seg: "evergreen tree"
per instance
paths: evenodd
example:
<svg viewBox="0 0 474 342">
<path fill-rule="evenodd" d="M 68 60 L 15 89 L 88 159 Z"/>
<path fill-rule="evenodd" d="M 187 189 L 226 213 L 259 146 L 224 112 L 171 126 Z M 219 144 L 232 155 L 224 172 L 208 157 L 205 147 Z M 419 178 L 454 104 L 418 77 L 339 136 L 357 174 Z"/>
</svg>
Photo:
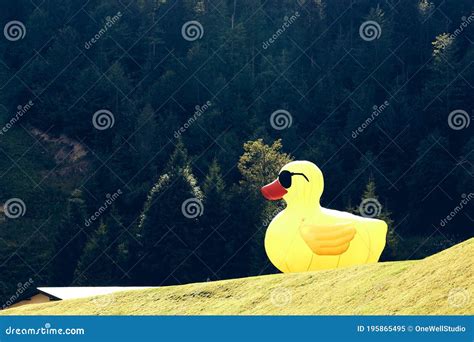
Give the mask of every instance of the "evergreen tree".
<svg viewBox="0 0 474 342">
<path fill-rule="evenodd" d="M 204 262 L 209 269 L 209 279 L 221 278 L 218 271 L 231 255 L 234 250 L 231 246 L 234 232 L 229 229 L 231 219 L 231 215 L 228 210 L 228 197 L 226 187 L 221 173 L 220 166 L 215 158 L 210 166 L 203 185 L 204 203 L 205 212 L 200 221 L 203 228 L 203 235 L 206 239 L 200 250 L 200 254 Z"/>
<path fill-rule="evenodd" d="M 155 139 L 159 134 L 157 125 L 154 116 L 154 111 L 150 104 L 147 104 L 138 117 L 135 130 L 134 137 L 135 142 L 133 148 L 137 153 L 137 161 L 139 166 L 140 178 L 145 179 L 149 179 L 152 175 L 152 170 L 154 170 L 156 166 L 156 160 L 158 149 Z"/>
<path fill-rule="evenodd" d="M 105 286 L 113 284 L 113 269 L 110 268 L 110 264 L 106 255 L 109 245 L 109 233 L 107 225 L 102 222 L 86 244 L 78 263 L 75 273 L 74 272 L 75 285 Z"/>
<path fill-rule="evenodd" d="M 382 220 L 387 223 L 388 228 L 387 237 L 386 248 L 385 248 L 382 256 L 382 260 L 392 260 L 397 257 L 399 245 L 399 236 L 395 230 L 394 222 L 391 218 L 391 212 L 387 209 L 385 205 L 381 203 L 377 194 L 376 193 L 376 187 L 375 182 L 371 177 L 366 185 L 365 189 L 361 198 L 361 204 L 365 201 L 370 201 L 370 203 L 375 205 L 378 212 L 376 217 L 373 218 Z M 357 207 L 350 210 L 356 214 L 364 216 L 364 213 L 361 213 L 361 207 Z"/>
<path fill-rule="evenodd" d="M 82 197 L 82 192 L 76 189 L 71 193 L 71 197 L 68 200 L 68 204 L 66 214 L 62 222 L 61 227 L 55 238 L 54 257 L 52 262 L 51 285 L 58 286 L 67 286 L 71 284 L 76 267 L 87 238 L 87 228 L 85 224 L 86 214 L 85 203 Z"/>
<path fill-rule="evenodd" d="M 437 36 L 432 43 L 433 49 L 432 55 L 433 57 L 430 67 L 431 74 L 429 79 L 427 80 L 425 89 L 423 93 L 424 105 L 424 130 L 442 127 L 447 131 L 450 128 L 445 124 L 448 114 L 453 110 L 459 108 L 464 92 L 465 85 L 462 79 L 457 77 L 460 73 L 460 64 L 457 56 L 459 55 L 457 43 L 449 34 L 445 33 Z M 428 107 L 431 111 L 425 111 Z"/>
<path fill-rule="evenodd" d="M 449 146 L 446 138 L 442 136 L 437 132 L 435 132 L 421 141 L 417 149 L 417 162 L 415 166 L 411 168 L 405 178 L 409 192 L 407 192 L 405 200 L 409 202 L 409 230 L 416 230 L 418 234 L 425 234 L 433 231 L 433 226 L 438 226 L 440 218 L 432 213 L 441 213 L 446 211 L 442 204 L 446 200 L 446 196 L 442 189 L 455 189 L 454 179 L 448 176 L 453 167 L 445 146 Z"/>
<path fill-rule="evenodd" d="M 127 234 L 123 234 L 123 230 L 121 221 L 115 206 L 114 206 L 105 220 L 101 222 L 98 228 L 92 233 L 83 250 L 74 274 L 74 283 L 78 285 L 100 286 L 113 285 L 119 285 L 124 283 L 128 280 L 123 278 L 127 271 L 129 266 L 128 253 L 128 247 L 130 236 Z"/>
<path fill-rule="evenodd" d="M 137 277 L 146 284 L 160 285 L 165 284 L 187 283 L 194 281 L 205 280 L 208 275 L 208 271 L 196 255 L 197 249 L 201 246 L 205 239 L 199 224 L 199 219 L 205 209 L 202 204 L 203 196 L 190 167 L 186 150 L 183 144 L 179 142 L 164 172 L 150 191 L 142 213 L 138 229 L 143 246 L 140 257 L 140 271 Z"/>
</svg>

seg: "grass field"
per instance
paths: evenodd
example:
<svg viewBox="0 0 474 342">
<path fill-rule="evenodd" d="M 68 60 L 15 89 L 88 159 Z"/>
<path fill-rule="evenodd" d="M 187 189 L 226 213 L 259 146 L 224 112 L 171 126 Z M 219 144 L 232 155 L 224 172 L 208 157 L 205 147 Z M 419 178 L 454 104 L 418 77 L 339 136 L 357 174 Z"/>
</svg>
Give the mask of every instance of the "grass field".
<svg viewBox="0 0 474 342">
<path fill-rule="evenodd" d="M 314 315 L 429 314 L 474 314 L 474 239 L 471 239 L 423 260 L 382 263 L 335 270 L 292 274 L 281 274 L 185 285 L 116 293 L 111 295 L 23 306 L 1 312 L 4 315 L 215 315 L 233 314 L 241 315 Z"/>
</svg>

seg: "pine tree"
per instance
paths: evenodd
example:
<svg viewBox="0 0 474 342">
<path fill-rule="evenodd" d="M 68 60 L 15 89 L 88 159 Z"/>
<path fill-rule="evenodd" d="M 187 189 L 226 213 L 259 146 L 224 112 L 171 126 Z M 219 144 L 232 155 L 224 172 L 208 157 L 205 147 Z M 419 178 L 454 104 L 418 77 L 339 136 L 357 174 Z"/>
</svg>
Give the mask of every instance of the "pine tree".
<svg viewBox="0 0 474 342">
<path fill-rule="evenodd" d="M 157 125 L 154 116 L 154 111 L 150 104 L 147 104 L 138 117 L 137 120 L 134 137 L 135 141 L 134 148 L 137 152 L 138 156 L 137 156 L 140 174 L 143 179 L 148 179 L 151 177 L 155 164 L 154 159 L 158 150 L 155 139 L 159 134 Z"/>
<path fill-rule="evenodd" d="M 397 254 L 399 246 L 399 237 L 395 230 L 394 222 L 391 217 L 391 212 L 387 210 L 385 205 L 382 205 L 376 192 L 376 186 L 375 182 L 373 178 L 369 178 L 364 191 L 361 198 L 361 205 L 354 208 L 348 209 L 355 214 L 363 216 L 367 214 L 363 212 L 362 203 L 368 200 L 375 209 L 374 213 L 378 213 L 374 218 L 382 220 L 387 223 L 388 228 L 387 237 L 387 243 L 382 258 L 385 259 L 394 260 L 394 258 L 397 258 Z M 370 213 L 372 216 L 372 211 Z"/>
<path fill-rule="evenodd" d="M 72 193 L 68 201 L 67 211 L 62 223 L 61 228 L 55 239 L 55 244 L 54 257 L 52 263 L 52 273 L 51 285 L 58 286 L 66 286 L 71 284 L 75 270 L 83 248 L 86 242 L 87 236 L 85 221 L 86 215 L 85 203 L 82 197 L 82 192 L 76 189 Z"/>
<path fill-rule="evenodd" d="M 109 231 L 107 225 L 102 222 L 90 239 L 86 244 L 78 263 L 74 276 L 74 284 L 77 285 L 102 286 L 113 284 L 113 270 L 110 266 L 108 257 L 103 253 L 107 253 L 109 245 Z"/>
<path fill-rule="evenodd" d="M 408 203 L 409 216 L 409 225 L 410 229 L 416 229 L 418 235 L 433 232 L 433 226 L 439 225 L 439 217 L 432 213 L 444 212 L 448 209 L 442 204 L 446 201 L 446 196 L 443 189 L 455 189 L 456 179 L 446 176 L 450 174 L 452 167 L 450 157 L 446 151 L 446 147 L 449 146 L 447 139 L 436 132 L 435 133 L 422 140 L 416 150 L 416 165 L 406 174 L 402 180 L 406 182 L 407 190 L 405 199 Z"/>
<path fill-rule="evenodd" d="M 203 235 L 206 239 L 199 251 L 203 261 L 209 269 L 209 278 L 214 279 L 217 277 L 221 278 L 218 272 L 220 268 L 229 258 L 233 249 L 230 245 L 233 238 L 233 233 L 229 228 L 230 218 L 230 214 L 228 210 L 228 196 L 226 193 L 226 187 L 221 173 L 220 166 L 215 158 L 209 168 L 209 170 L 203 185 L 204 203 L 205 212 L 200 221 L 203 228 Z"/>
<path fill-rule="evenodd" d="M 183 144 L 179 142 L 164 172 L 150 191 L 142 213 L 138 229 L 143 246 L 141 253 L 138 278 L 146 284 L 153 284 L 157 285 L 166 284 L 186 283 L 194 281 L 205 280 L 208 275 L 208 271 L 199 259 L 195 253 L 204 240 L 199 222 L 199 218 L 205 209 L 202 204 L 203 196 L 190 167 L 186 149 Z"/>
<path fill-rule="evenodd" d="M 458 79 L 460 72 L 460 64 L 458 60 L 459 50 L 457 43 L 449 34 L 446 33 L 438 35 L 432 43 L 433 49 L 433 60 L 429 66 L 430 74 L 423 92 L 424 110 L 423 108 L 425 131 L 427 128 L 431 131 L 436 127 L 443 127 L 447 132 L 449 128 L 445 123 L 448 115 L 452 110 L 457 109 L 465 92 L 464 89 L 465 85 L 462 78 Z"/>
<path fill-rule="evenodd" d="M 119 285 L 127 281 L 124 277 L 124 272 L 127 272 L 129 266 L 128 253 L 128 247 L 130 236 L 127 234 L 122 234 L 123 229 L 120 216 L 115 206 L 113 206 L 108 215 L 100 224 L 98 228 L 90 236 L 83 250 L 74 274 L 74 284 L 94 286 Z"/>
</svg>

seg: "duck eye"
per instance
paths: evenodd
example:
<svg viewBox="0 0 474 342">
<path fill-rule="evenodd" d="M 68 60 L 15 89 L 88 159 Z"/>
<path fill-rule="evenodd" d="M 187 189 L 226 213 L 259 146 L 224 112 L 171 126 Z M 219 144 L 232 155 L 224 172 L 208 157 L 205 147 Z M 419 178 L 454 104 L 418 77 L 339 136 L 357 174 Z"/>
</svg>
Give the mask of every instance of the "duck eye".
<svg viewBox="0 0 474 342">
<path fill-rule="evenodd" d="M 280 183 L 284 188 L 288 188 L 291 186 L 291 182 L 292 174 L 288 171 L 283 171 L 279 174 L 278 179 Z"/>
</svg>

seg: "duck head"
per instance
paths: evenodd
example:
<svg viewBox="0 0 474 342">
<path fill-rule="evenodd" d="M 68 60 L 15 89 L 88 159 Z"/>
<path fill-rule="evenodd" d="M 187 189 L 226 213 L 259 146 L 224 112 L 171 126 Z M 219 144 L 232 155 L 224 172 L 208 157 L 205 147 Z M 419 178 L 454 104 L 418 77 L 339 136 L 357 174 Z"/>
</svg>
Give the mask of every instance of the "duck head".
<svg viewBox="0 0 474 342">
<path fill-rule="evenodd" d="M 314 163 L 307 161 L 294 161 L 285 165 L 280 171 L 277 179 L 271 183 L 262 187 L 261 192 L 264 197 L 269 200 L 275 200 L 284 199 L 289 208 L 294 207 L 294 208 L 319 207 L 319 203 L 324 187 L 324 179 L 321 171 Z"/>
</svg>

